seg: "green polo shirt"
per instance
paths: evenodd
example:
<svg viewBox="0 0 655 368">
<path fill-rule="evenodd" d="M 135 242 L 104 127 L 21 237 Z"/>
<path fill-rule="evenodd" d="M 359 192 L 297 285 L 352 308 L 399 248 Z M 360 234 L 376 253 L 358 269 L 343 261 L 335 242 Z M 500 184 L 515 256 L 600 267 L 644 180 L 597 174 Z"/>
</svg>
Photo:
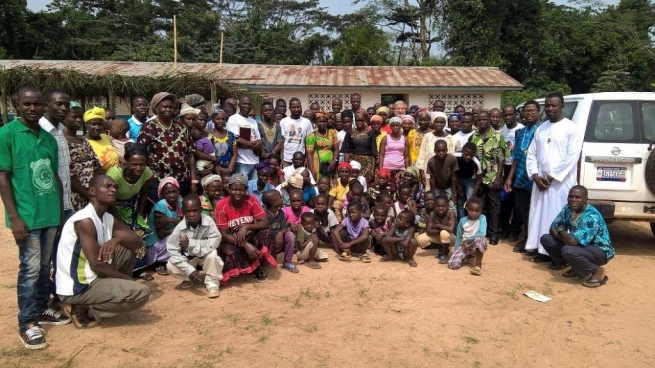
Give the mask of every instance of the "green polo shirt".
<svg viewBox="0 0 655 368">
<path fill-rule="evenodd" d="M 0 128 L 0 171 L 7 171 L 11 173 L 11 181 L 14 200 L 19 216 L 26 224 L 29 230 L 58 226 L 60 222 L 60 211 L 61 203 L 58 185 L 56 179 L 58 164 L 58 150 L 57 143 L 54 137 L 40 127 L 38 137 L 35 134 L 33 130 L 23 124 L 17 119 Z M 5 219 L 7 227 L 11 226 L 5 209 Z"/>
</svg>

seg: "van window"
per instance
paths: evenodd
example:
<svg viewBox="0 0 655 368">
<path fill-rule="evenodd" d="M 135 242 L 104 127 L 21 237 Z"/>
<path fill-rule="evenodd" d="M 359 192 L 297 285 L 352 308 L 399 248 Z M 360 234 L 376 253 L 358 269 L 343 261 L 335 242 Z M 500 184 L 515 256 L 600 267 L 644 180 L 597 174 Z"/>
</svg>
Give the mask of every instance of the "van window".
<svg viewBox="0 0 655 368">
<path fill-rule="evenodd" d="M 644 127 L 644 135 L 647 141 L 652 142 L 650 141 L 655 141 L 655 103 L 651 102 L 643 102 L 642 105 L 642 116 Z"/>
<path fill-rule="evenodd" d="M 626 142 L 639 141 L 635 136 L 635 131 L 633 111 L 633 107 L 631 102 L 620 102 L 600 101 L 594 103 L 590 114 L 586 137 L 586 141 L 607 142 Z"/>
<path fill-rule="evenodd" d="M 574 114 L 576 110 L 578 103 L 577 101 L 573 101 L 567 102 L 565 101 L 564 109 L 563 110 L 563 114 L 567 119 L 572 120 Z M 545 114 L 544 104 L 542 102 L 540 105 L 540 109 L 541 113 L 540 114 L 539 121 L 543 122 L 547 120 L 549 120 L 548 119 Z"/>
</svg>

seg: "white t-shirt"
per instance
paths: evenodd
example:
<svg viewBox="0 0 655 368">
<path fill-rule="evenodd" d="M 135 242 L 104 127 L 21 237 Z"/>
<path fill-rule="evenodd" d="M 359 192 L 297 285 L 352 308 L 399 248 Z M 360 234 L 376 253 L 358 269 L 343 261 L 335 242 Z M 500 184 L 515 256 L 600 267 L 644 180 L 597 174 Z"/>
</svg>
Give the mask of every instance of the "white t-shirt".
<svg viewBox="0 0 655 368">
<path fill-rule="evenodd" d="M 77 222 L 87 219 L 91 219 L 95 227 L 98 245 L 101 245 L 112 238 L 114 218 L 110 213 L 104 213 L 102 219 L 99 218 L 93 206 L 89 204 L 66 221 L 62 230 L 57 255 L 57 270 L 55 274 L 56 289 L 58 294 L 67 296 L 78 295 L 86 291 L 92 282 L 97 278 L 97 274 L 92 271 L 86 257 L 83 253 L 74 227 Z"/>
<path fill-rule="evenodd" d="M 512 165 L 512 158 L 511 152 L 514 148 L 516 131 L 525 127 L 521 123 L 517 123 L 515 127 L 511 129 L 507 128 L 507 124 L 503 126 L 500 131 L 504 138 L 506 143 L 509 150 L 509 154 L 507 156 L 505 160 L 505 165 Z"/>
<path fill-rule="evenodd" d="M 283 118 L 280 123 L 281 131 L 284 140 L 283 160 L 287 162 L 291 162 L 294 153 L 299 151 L 305 154 L 305 139 L 313 130 L 311 122 L 307 119 L 301 116 L 299 119 L 293 119 L 290 117 Z"/>
<path fill-rule="evenodd" d="M 231 132 L 236 136 L 240 136 L 240 128 L 251 128 L 251 142 L 262 139 L 261 138 L 256 121 L 252 119 L 236 113 L 229 118 L 226 126 L 227 130 Z M 238 147 L 237 158 L 238 163 L 253 165 L 259 163 L 259 159 L 252 149 Z"/>
<path fill-rule="evenodd" d="M 345 154 L 340 152 L 342 152 L 342 145 L 344 141 L 345 137 L 347 133 L 346 130 L 342 130 L 337 132 L 337 137 L 339 145 L 339 162 L 344 162 L 345 158 Z"/>
<path fill-rule="evenodd" d="M 469 141 L 469 139 L 474 132 L 474 130 L 471 130 L 471 132 L 467 134 L 460 130 L 459 132 L 452 136 L 454 138 L 455 144 L 455 151 L 454 155 L 457 157 L 460 157 L 463 146 Z"/>
</svg>

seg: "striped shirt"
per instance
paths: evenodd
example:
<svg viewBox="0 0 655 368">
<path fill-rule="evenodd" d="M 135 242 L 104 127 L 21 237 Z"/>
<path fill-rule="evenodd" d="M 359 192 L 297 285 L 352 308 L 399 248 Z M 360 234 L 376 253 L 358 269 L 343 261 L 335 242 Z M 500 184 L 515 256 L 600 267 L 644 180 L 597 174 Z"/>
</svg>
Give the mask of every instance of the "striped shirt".
<svg viewBox="0 0 655 368">
<path fill-rule="evenodd" d="M 58 175 L 62 183 L 63 189 L 63 200 L 64 210 L 72 210 L 72 207 L 70 197 L 71 190 L 70 157 L 68 142 L 59 128 L 52 125 L 50 121 L 43 116 L 39 121 L 40 127 L 52 135 L 57 142 L 58 150 Z"/>
<path fill-rule="evenodd" d="M 79 238 L 75 231 L 75 224 L 80 221 L 87 219 L 91 219 L 95 226 L 98 245 L 105 243 L 112 238 L 114 218 L 111 214 L 105 213 L 101 220 L 98 216 L 93 206 L 90 204 L 83 209 L 73 215 L 65 224 L 62 230 L 57 255 L 56 288 L 57 294 L 66 296 L 79 295 L 86 291 L 91 283 L 98 277 L 91 269 L 86 256 L 82 250 Z"/>
</svg>

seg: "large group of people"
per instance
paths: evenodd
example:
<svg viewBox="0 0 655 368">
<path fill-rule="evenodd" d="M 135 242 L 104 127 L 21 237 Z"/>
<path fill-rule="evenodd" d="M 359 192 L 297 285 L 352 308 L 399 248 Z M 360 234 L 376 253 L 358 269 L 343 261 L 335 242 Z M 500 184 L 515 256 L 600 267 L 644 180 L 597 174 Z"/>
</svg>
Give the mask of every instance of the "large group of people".
<svg viewBox="0 0 655 368">
<path fill-rule="evenodd" d="M 147 302 L 150 292 L 147 283 L 134 281 L 170 276 L 180 279 L 179 290 L 205 284 L 208 298 L 220 297 L 220 288 L 236 277 L 252 274 L 259 283 L 268 280 L 263 265 L 277 266 L 278 255 L 283 254 L 282 268 L 294 274 L 322 268 L 332 252 L 338 261 L 370 263 L 375 256 L 381 262 L 401 261 L 415 268 L 417 249 L 437 249 L 436 262 L 454 270 L 469 265 L 471 275 L 482 276 L 482 259 L 489 245 L 497 245 L 502 237 L 515 244 L 513 251 L 526 254 L 531 262 L 546 262 L 553 271 L 571 267 L 562 275 L 579 278 L 585 287 L 599 287 L 609 280 L 603 266 L 615 255 L 605 222 L 595 208 L 587 203 L 587 189 L 576 185 L 576 166 L 581 150 L 583 132 L 563 115 L 564 98 L 558 92 L 545 97 L 546 122 L 539 122 L 540 104 L 528 100 L 518 115 L 513 105 L 487 111 L 477 104 L 469 111 L 458 105 L 447 115 L 444 101 L 436 101 L 431 107 L 407 106 L 405 102 L 362 108 L 360 94 L 350 96 L 351 109 L 343 110 L 343 102 L 336 98 L 327 112 L 314 102 L 305 111 L 299 98 L 263 102 L 257 121 L 250 96 L 229 99 L 208 109 L 202 95 L 179 97 L 162 91 L 149 100 L 139 96 L 131 100 L 132 116 L 127 120 L 117 118 L 112 110 L 95 107 L 85 110 L 62 91 L 23 87 L 11 97 L 18 115 L 0 130 L 0 191 L 6 212 L 6 221 L 18 245 L 20 262 L 18 277 L 19 335 L 26 349 L 46 347 L 44 324 L 59 325 L 73 322 L 79 329 L 99 326 L 102 320 L 138 308 Z"/>
</svg>

